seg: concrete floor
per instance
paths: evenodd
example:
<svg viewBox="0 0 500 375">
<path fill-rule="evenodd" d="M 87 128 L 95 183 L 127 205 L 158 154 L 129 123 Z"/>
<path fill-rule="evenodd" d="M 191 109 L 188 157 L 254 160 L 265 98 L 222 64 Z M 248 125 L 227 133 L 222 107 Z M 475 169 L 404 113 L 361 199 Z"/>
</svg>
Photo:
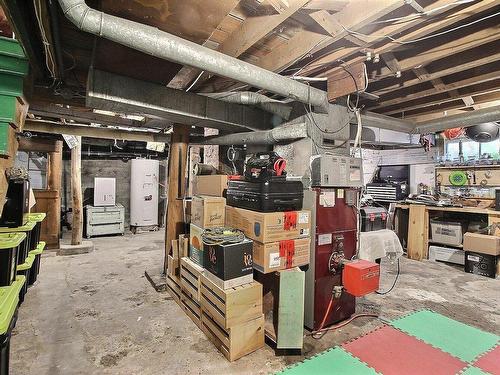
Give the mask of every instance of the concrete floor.
<svg viewBox="0 0 500 375">
<path fill-rule="evenodd" d="M 38 282 L 29 291 L 25 302 L 20 309 L 19 319 L 11 341 L 11 375 L 45 374 L 268 374 L 284 368 L 287 364 L 302 360 L 302 356 L 277 357 L 271 348 L 267 347 L 230 364 L 213 346 L 166 293 L 157 293 L 144 276 L 144 270 L 162 262 L 163 232 L 94 239 L 95 251 L 89 254 L 61 257 L 50 253 L 42 259 L 42 267 Z M 358 312 L 375 312 L 389 319 L 398 317 L 417 309 L 429 308 L 455 319 L 500 335 L 500 281 L 463 273 L 460 269 L 438 263 L 401 260 L 401 277 L 395 290 L 387 296 L 372 295 L 358 300 Z M 346 327 L 327 334 L 320 340 L 305 338 L 304 355 L 309 356 L 367 332 L 382 323 L 372 318 L 361 318 Z M 389 287 L 394 278 L 395 265 L 383 264 L 382 289 Z"/>
</svg>

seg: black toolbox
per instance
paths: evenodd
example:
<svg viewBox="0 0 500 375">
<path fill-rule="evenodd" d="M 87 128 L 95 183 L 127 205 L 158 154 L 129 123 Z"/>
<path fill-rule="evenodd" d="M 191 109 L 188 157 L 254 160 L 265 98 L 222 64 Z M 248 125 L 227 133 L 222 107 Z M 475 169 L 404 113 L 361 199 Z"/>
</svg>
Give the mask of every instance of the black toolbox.
<svg viewBox="0 0 500 375">
<path fill-rule="evenodd" d="M 301 181 L 290 181 L 283 177 L 275 177 L 266 181 L 256 182 L 237 180 L 229 181 L 226 199 L 227 205 L 250 210 L 262 212 L 273 212 L 296 211 L 302 209 L 303 201 L 303 185 Z"/>
</svg>

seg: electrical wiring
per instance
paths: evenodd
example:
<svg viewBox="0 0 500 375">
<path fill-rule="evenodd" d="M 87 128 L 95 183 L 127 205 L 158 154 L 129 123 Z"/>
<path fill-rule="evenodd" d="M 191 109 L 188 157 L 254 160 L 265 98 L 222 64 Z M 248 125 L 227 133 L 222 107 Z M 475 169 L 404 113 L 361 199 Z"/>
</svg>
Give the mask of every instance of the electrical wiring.
<svg viewBox="0 0 500 375">
<path fill-rule="evenodd" d="M 475 2 L 478 0 L 460 0 L 455 2 L 443 5 L 427 11 L 423 11 L 423 12 L 402 17 L 398 17 L 384 20 L 375 21 L 370 24 L 375 24 L 390 23 L 399 21 L 403 21 L 408 22 L 420 17 L 427 16 L 452 6 L 465 4 Z"/>
<path fill-rule="evenodd" d="M 242 231 L 236 229 L 230 228 L 209 228 L 204 230 L 201 236 L 202 242 L 205 244 L 210 245 L 233 244 L 242 242 L 245 240 L 245 236 Z"/>
<path fill-rule="evenodd" d="M 46 35 L 41 18 L 41 0 L 33 0 L 34 8 L 39 30 L 40 32 L 45 53 L 45 62 L 48 70 L 53 80 L 52 87 L 56 80 L 56 65 L 54 59 L 50 50 L 51 45 Z"/>
<path fill-rule="evenodd" d="M 394 281 L 392 285 L 388 290 L 383 292 L 377 291 L 376 290 L 376 294 L 381 295 L 386 295 L 390 293 L 394 288 L 396 285 L 400 275 L 400 260 L 398 257 L 397 264 L 397 273 Z"/>
<path fill-rule="evenodd" d="M 453 32 L 461 29 L 478 23 L 483 21 L 500 15 L 500 12 L 496 12 L 496 13 L 486 16 L 474 21 L 461 25 L 455 27 L 447 30 L 422 37 L 417 39 L 404 41 L 400 41 L 396 38 L 389 35 L 365 34 L 351 30 L 340 24 L 343 29 L 350 34 L 364 37 L 365 38 L 373 38 L 375 39 L 386 38 L 390 40 L 395 43 L 403 45 L 416 43 Z"/>
<path fill-rule="evenodd" d="M 201 77 L 205 72 L 206 71 L 202 71 L 193 82 L 185 91 L 188 92 L 194 87 Z"/>
<path fill-rule="evenodd" d="M 306 336 L 311 336 L 318 339 L 322 338 L 327 332 L 341 328 L 349 324 L 356 319 L 363 317 L 371 317 L 378 318 L 380 317 L 376 314 L 370 313 L 362 313 L 355 315 L 350 318 L 347 320 L 337 325 L 326 328 L 307 334 Z M 318 337 L 318 334 L 322 335 Z"/>
</svg>

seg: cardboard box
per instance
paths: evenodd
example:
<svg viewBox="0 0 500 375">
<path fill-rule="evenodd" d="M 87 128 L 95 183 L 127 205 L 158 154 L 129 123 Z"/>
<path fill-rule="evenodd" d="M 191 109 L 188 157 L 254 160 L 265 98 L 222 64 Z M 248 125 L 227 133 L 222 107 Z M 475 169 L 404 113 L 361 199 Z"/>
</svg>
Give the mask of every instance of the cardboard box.
<svg viewBox="0 0 500 375">
<path fill-rule="evenodd" d="M 204 175 L 202 176 L 195 176 L 193 184 L 193 195 L 201 195 L 223 197 L 223 193 L 228 187 L 228 175 Z"/>
<path fill-rule="evenodd" d="M 311 218 L 310 211 L 304 210 L 300 211 L 282 212 L 264 213 L 226 206 L 226 225 L 243 231 L 247 237 L 261 243 L 267 243 L 306 237 L 310 237 Z"/>
<path fill-rule="evenodd" d="M 189 252 L 189 258 L 194 262 L 204 268 L 203 248 L 203 244 L 201 236 L 204 230 L 193 224 L 190 224 Z"/>
<path fill-rule="evenodd" d="M 265 273 L 288 269 L 309 264 L 310 260 L 310 237 L 306 238 L 273 242 L 264 244 L 255 241 L 253 247 L 253 258 L 254 268 L 260 272 Z"/>
<path fill-rule="evenodd" d="M 496 256 L 500 255 L 500 237 L 489 235 L 468 232 L 464 234 L 464 240 L 463 247 L 465 251 L 469 251 Z"/>
<path fill-rule="evenodd" d="M 233 243 L 225 245 L 210 245 L 204 244 L 204 249 L 203 253 L 204 257 L 204 266 L 206 270 L 221 279 L 225 281 L 251 274 L 253 275 L 253 241 L 246 239 L 244 241 L 237 243 Z"/>
<path fill-rule="evenodd" d="M 225 199 L 220 197 L 196 196 L 192 200 L 192 210 L 191 223 L 203 229 L 207 228 L 222 227 L 225 223 Z"/>
</svg>

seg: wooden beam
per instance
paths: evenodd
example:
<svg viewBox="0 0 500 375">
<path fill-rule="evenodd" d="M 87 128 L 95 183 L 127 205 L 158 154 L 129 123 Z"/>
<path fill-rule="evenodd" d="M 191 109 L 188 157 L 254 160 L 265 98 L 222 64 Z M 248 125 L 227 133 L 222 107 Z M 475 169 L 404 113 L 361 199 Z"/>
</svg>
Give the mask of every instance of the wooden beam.
<svg viewBox="0 0 500 375">
<path fill-rule="evenodd" d="M 172 240 L 178 239 L 179 234 L 185 233 L 184 212 L 184 205 L 183 198 L 185 197 L 186 187 L 185 180 L 188 145 L 189 141 L 189 126 L 174 123 L 169 156 L 168 179 L 168 200 L 165 236 L 165 244 L 164 267 L 165 273 L 167 269 L 167 259 L 170 252 Z"/>
<path fill-rule="evenodd" d="M 57 152 L 61 151 L 58 145 L 54 140 L 46 139 L 31 138 L 23 137 L 19 137 L 19 143 L 18 150 L 21 151 L 29 152 L 29 151 L 46 153 Z"/>
<path fill-rule="evenodd" d="M 238 57 L 288 19 L 306 4 L 310 0 L 288 0 L 288 8 L 278 14 L 253 17 L 248 17 L 237 30 L 232 33 L 216 50 L 232 57 Z M 210 78 L 210 74 L 206 74 L 198 80 L 197 88 Z"/>
<path fill-rule="evenodd" d="M 382 100 L 379 104 L 366 108 L 369 110 L 384 108 L 414 100 L 446 92 L 451 92 L 466 87 L 478 85 L 482 83 L 498 80 L 500 79 L 500 70 L 491 72 L 472 77 L 456 82 L 446 84 L 440 79 L 435 80 L 434 88 L 415 92 L 416 91 L 409 91 L 405 96 L 399 96 L 389 100 Z M 455 95 L 461 95 L 456 92 Z"/>
<path fill-rule="evenodd" d="M 77 136 L 78 143 L 75 147 L 71 149 L 71 182 L 72 204 L 72 230 L 71 245 L 80 245 L 82 241 L 83 229 L 83 203 L 81 177 L 81 137 Z"/>
<path fill-rule="evenodd" d="M 305 9 L 324 10 L 338 12 L 345 8 L 349 3 L 349 1 L 347 0 L 311 0 L 304 6 L 304 10 Z"/>
<path fill-rule="evenodd" d="M 399 43 L 411 41 L 431 34 L 452 24 L 457 23 L 478 13 L 489 10 L 497 5 L 497 0 L 484 0 L 465 7 L 458 13 L 449 17 L 434 21 L 420 27 L 416 27 L 425 21 L 425 17 L 401 24 L 398 23 L 389 25 L 377 31 L 379 37 L 369 38 L 373 46 L 379 42 L 387 41 L 373 51 L 381 55 L 401 46 Z M 311 62 L 314 67 L 305 69 L 300 73 L 303 75 L 309 75 L 318 70 L 317 65 L 325 65 L 340 60 L 345 60 L 351 56 L 363 50 L 359 48 L 353 51 L 346 51 L 342 50 L 336 51 L 322 58 Z M 440 0 L 425 8 L 426 11 L 434 10 L 442 7 L 447 4 L 449 6 L 436 11 L 432 14 L 435 16 L 451 10 L 460 6 L 453 0 Z M 360 56 L 350 60 L 349 63 L 365 62 L 365 56 Z M 390 40 L 384 37 L 386 35 L 396 37 L 397 43 Z M 327 75 L 340 68 L 334 67 L 323 74 Z M 406 33 L 401 37 L 397 37 L 401 32 L 412 29 L 412 31 Z M 387 68 L 387 74 L 391 73 Z"/>
<path fill-rule="evenodd" d="M 287 0 L 265 0 L 279 13 L 283 13 L 290 6 Z"/>
<path fill-rule="evenodd" d="M 422 73 L 422 68 L 416 68 L 412 70 L 417 73 L 418 71 L 417 78 L 401 82 L 393 83 L 393 81 L 388 86 L 373 88 L 373 83 L 370 84 L 373 92 L 379 95 L 382 95 L 393 91 L 400 90 L 419 84 L 423 82 L 430 81 L 449 75 L 476 68 L 480 66 L 489 64 L 500 60 L 500 52 L 491 54 L 480 55 L 484 52 L 481 48 L 479 50 L 475 49 L 466 52 L 466 53 L 476 57 L 469 60 L 464 58 L 463 54 L 458 56 L 454 56 L 453 60 L 449 61 L 450 64 L 445 67 L 440 67 L 431 73 L 427 72 L 426 74 Z"/>
<path fill-rule="evenodd" d="M 364 64 L 359 64 L 356 66 L 351 66 L 347 68 L 349 72 L 345 71 L 339 72 L 336 76 L 332 76 L 328 78 L 328 101 L 333 102 L 338 98 L 355 92 L 364 90 L 366 83 L 364 69 Z"/>
<path fill-rule="evenodd" d="M 386 65 L 391 72 L 395 74 L 402 71 L 399 63 L 393 53 L 389 52 L 386 53 L 382 54 L 381 56 Z"/>
<path fill-rule="evenodd" d="M 166 143 L 170 141 L 170 136 L 163 134 L 159 134 L 142 131 L 130 131 L 100 127 L 94 127 L 68 124 L 64 125 L 56 122 L 33 120 L 27 120 L 25 127 L 25 130 L 51 134 L 62 134 L 82 136 L 84 137 L 117 140 L 139 141 L 144 142 L 164 142 Z"/>
</svg>

